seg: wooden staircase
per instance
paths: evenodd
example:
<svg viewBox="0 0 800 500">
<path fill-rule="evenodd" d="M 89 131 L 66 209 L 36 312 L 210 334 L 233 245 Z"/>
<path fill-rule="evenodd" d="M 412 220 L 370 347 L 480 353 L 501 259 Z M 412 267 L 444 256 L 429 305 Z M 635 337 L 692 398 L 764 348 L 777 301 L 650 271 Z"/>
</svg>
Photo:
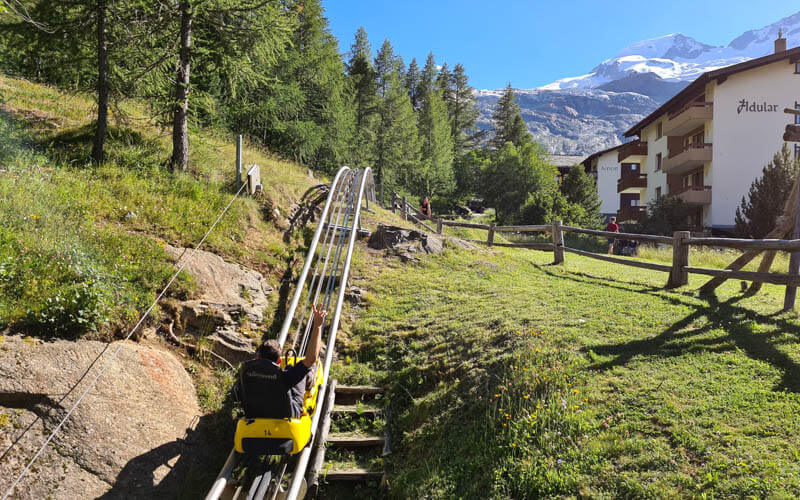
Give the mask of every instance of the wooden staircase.
<svg viewBox="0 0 800 500">
<path fill-rule="evenodd" d="M 384 482 L 384 471 L 367 468 L 362 466 L 326 464 L 325 451 L 330 448 L 353 450 L 355 454 L 379 453 L 383 456 L 389 455 L 388 432 L 380 436 L 358 430 L 346 432 L 331 432 L 332 421 L 351 418 L 371 421 L 382 416 L 384 411 L 374 405 L 374 400 L 384 393 L 382 388 L 369 386 L 339 386 L 336 380 L 332 380 L 325 398 L 319 436 L 315 441 L 307 481 L 309 486 L 307 498 L 314 498 L 320 488 L 320 479 L 328 484 L 350 482 Z"/>
</svg>

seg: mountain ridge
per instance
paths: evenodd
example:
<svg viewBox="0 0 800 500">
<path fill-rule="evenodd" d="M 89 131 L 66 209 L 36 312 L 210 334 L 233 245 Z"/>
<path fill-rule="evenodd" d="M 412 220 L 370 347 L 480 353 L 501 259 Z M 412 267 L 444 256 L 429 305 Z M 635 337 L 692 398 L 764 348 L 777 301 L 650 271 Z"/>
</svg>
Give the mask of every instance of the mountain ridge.
<svg viewBox="0 0 800 500">
<path fill-rule="evenodd" d="M 800 46 L 800 11 L 762 28 L 749 30 L 736 37 L 726 46 L 710 46 L 680 32 L 632 43 L 619 51 L 615 57 L 603 61 L 586 74 L 564 78 L 543 86 L 531 89 L 515 89 L 528 129 L 551 155 L 588 155 L 595 151 L 615 146 L 623 142 L 622 133 L 683 89 L 692 81 L 705 72 L 771 54 L 774 49 L 773 42 L 781 29 L 789 47 Z M 491 113 L 497 100 L 505 89 L 475 91 L 482 112 L 478 122 L 479 129 L 492 129 Z"/>
</svg>

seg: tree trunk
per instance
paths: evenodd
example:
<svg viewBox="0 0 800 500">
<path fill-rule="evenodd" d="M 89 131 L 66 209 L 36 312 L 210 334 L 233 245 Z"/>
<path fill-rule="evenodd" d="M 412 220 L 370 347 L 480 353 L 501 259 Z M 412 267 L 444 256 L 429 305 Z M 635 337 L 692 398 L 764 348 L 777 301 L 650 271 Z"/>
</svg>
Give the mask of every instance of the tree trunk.
<svg viewBox="0 0 800 500">
<path fill-rule="evenodd" d="M 107 4 L 106 0 L 98 0 L 96 8 L 97 48 L 97 59 L 98 75 L 96 84 L 98 96 L 97 105 L 98 109 L 97 114 L 97 124 L 92 152 L 92 158 L 95 163 L 102 163 L 104 160 L 104 148 L 107 131 L 109 87 L 108 82 L 107 51 L 106 28 L 106 14 Z"/>
<path fill-rule="evenodd" d="M 175 98 L 173 122 L 173 151 L 170 163 L 170 170 L 180 169 L 187 170 L 189 161 L 188 152 L 188 139 L 187 122 L 189 95 L 191 44 L 191 36 L 193 17 L 193 13 L 188 0 L 184 0 L 180 4 L 181 17 L 180 38 L 179 58 L 177 70 L 175 89 Z"/>
</svg>

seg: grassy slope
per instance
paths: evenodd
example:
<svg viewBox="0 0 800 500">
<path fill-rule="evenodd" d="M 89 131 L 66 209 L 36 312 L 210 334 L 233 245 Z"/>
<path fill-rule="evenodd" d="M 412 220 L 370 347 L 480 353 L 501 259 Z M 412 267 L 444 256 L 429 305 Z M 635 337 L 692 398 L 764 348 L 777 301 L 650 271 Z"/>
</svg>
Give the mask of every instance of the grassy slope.
<svg viewBox="0 0 800 500">
<path fill-rule="evenodd" d="M 0 76 L 0 148 L 3 173 L 0 177 L 0 265 L 0 325 L 24 325 L 27 331 L 37 330 L 44 334 L 76 334 L 95 329 L 102 331 L 129 325 L 157 288 L 163 284 L 173 268 L 162 245 L 194 246 L 232 196 L 234 147 L 232 138 L 206 131 L 191 130 L 191 169 L 187 173 L 170 174 L 163 168 L 170 150 L 169 135 L 150 124 L 143 106 L 127 102 L 121 107 L 125 115 L 113 114 L 107 149 L 108 162 L 100 168 L 85 163 L 91 143 L 93 103 L 89 96 L 71 94 L 21 80 Z M 287 244 L 271 220 L 274 206 L 286 217 L 289 208 L 313 182 L 301 167 L 280 162 L 248 146 L 244 154 L 244 164 L 259 163 L 266 194 L 261 200 L 240 199 L 206 242 L 207 249 L 278 279 L 303 244 L 299 234 Z M 53 315 L 53 301 L 71 303 L 77 298 L 77 305 Z M 192 287 L 188 279 L 182 279 L 175 293 Z"/>
<path fill-rule="evenodd" d="M 550 266 L 552 254 L 520 250 L 449 251 L 414 265 L 359 266 L 372 280 L 367 309 L 354 329 L 337 372 L 340 379 L 358 381 L 382 379 L 391 389 L 393 444 L 391 493 L 395 497 L 536 497 L 541 495 L 618 496 L 794 496 L 800 493 L 800 428 L 796 416 L 800 408 L 798 321 L 794 314 L 780 314 L 782 289 L 768 285 L 756 297 L 741 297 L 738 282 L 727 283 L 712 299 L 700 299 L 693 292 L 704 280 L 693 275 L 688 289 L 664 291 L 665 274 L 612 265 L 568 254 L 565 267 Z"/>
</svg>

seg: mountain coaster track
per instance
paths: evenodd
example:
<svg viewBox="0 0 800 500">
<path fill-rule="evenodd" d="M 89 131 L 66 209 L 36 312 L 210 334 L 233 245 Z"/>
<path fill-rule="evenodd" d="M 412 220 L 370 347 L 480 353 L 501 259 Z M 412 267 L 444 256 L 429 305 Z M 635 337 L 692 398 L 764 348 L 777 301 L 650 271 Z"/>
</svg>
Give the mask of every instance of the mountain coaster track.
<svg viewBox="0 0 800 500">
<path fill-rule="evenodd" d="M 294 500 L 305 495 L 305 475 L 314 446 L 323 406 L 341 313 L 355 240 L 358 232 L 362 203 L 376 200 L 371 169 L 357 170 L 342 166 L 333 180 L 292 299 L 278 337 L 279 344 L 284 348 L 293 322 L 297 324 L 291 347 L 299 358 L 304 356 L 312 330 L 312 318 L 309 313 L 312 305 L 328 310 L 334 305 L 331 321 L 322 328 L 327 334 L 324 363 L 316 369 L 322 369 L 322 375 L 311 417 L 311 439 L 297 455 L 272 456 L 267 464 L 232 449 L 205 500 L 230 499 L 283 499 Z M 233 478 L 234 470 L 244 460 L 245 470 L 241 485 Z M 313 270 L 302 309 L 298 315 L 298 306 L 303 296 L 312 266 Z"/>
</svg>

